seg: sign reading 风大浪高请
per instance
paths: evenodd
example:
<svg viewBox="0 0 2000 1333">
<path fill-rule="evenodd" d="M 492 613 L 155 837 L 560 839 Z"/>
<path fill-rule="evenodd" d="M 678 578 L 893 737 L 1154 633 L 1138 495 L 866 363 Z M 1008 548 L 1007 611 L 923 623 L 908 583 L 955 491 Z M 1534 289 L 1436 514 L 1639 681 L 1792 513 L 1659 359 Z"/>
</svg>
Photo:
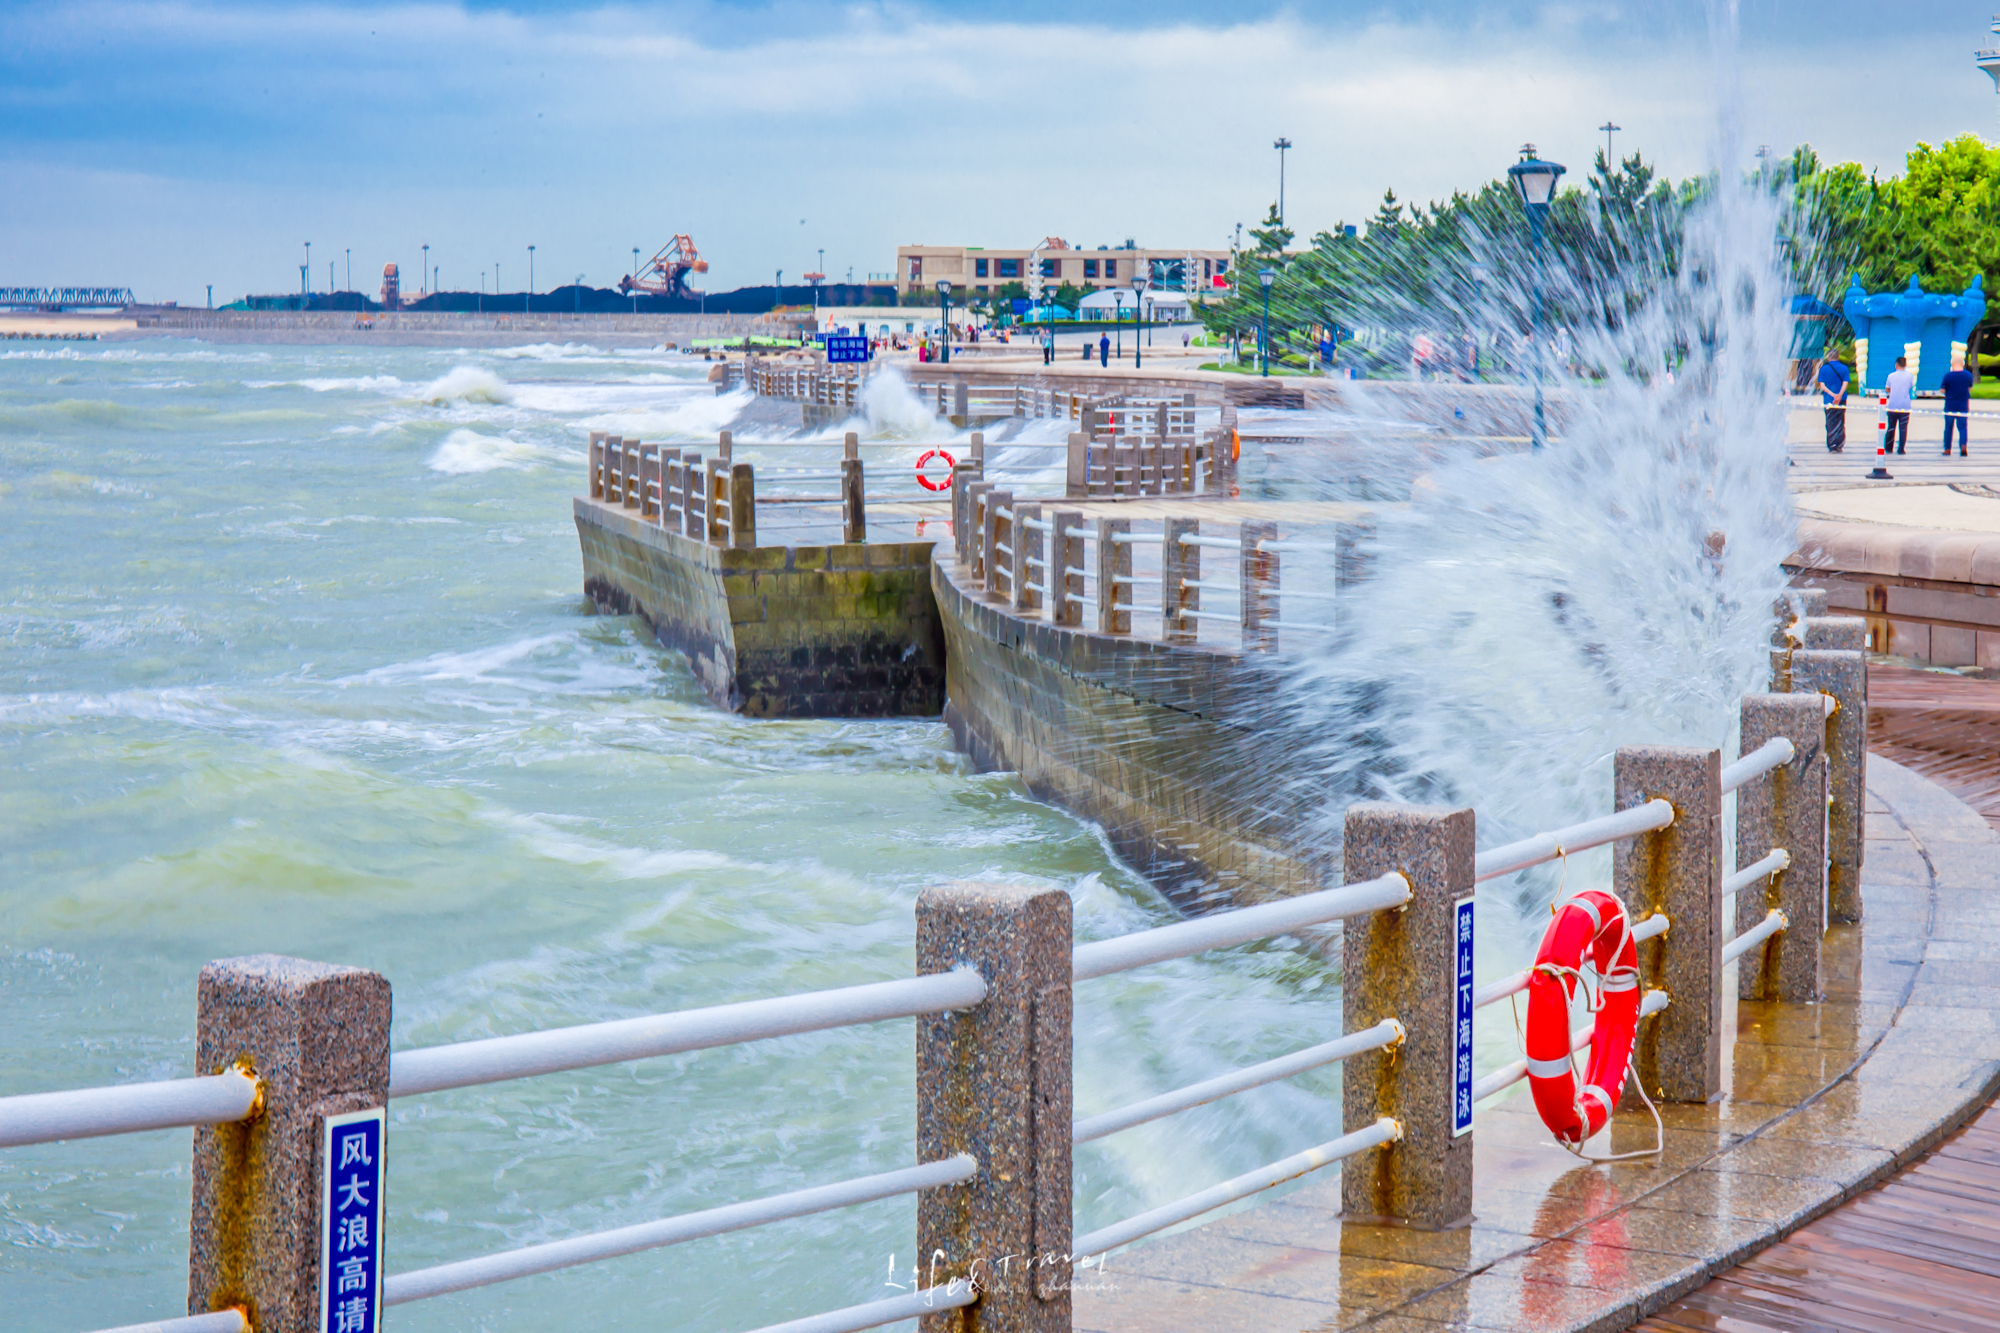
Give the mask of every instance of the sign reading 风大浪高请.
<svg viewBox="0 0 2000 1333">
<path fill-rule="evenodd" d="M 1469 896 L 1457 900 L 1454 905 L 1455 982 L 1454 990 L 1453 1136 L 1469 1132 L 1472 1127 L 1472 1046 L 1474 968 L 1474 899 Z"/>
<path fill-rule="evenodd" d="M 833 335 L 824 339 L 828 363 L 849 362 L 865 362 L 871 360 L 871 350 L 868 337 L 859 335 Z"/>
<path fill-rule="evenodd" d="M 320 1273 L 321 1292 L 319 1333 L 380 1333 L 382 1183 L 384 1172 L 384 1107 L 326 1117 L 322 1147 L 321 1180 Z"/>
</svg>

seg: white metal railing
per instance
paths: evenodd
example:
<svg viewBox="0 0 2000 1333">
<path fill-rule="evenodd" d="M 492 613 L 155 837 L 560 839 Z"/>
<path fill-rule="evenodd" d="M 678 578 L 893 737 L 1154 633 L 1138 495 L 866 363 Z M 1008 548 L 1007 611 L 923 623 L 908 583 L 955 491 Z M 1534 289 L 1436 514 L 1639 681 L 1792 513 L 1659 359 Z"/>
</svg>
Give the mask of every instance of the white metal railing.
<svg viewBox="0 0 2000 1333">
<path fill-rule="evenodd" d="M 491 1038 L 396 1053 L 391 1060 L 390 1097 L 403 1097 L 774 1037 L 972 1007 L 985 1000 L 988 985 L 975 969 L 963 967 L 944 973 L 765 1000 Z"/>
<path fill-rule="evenodd" d="M 1245 943 L 1344 918 L 1404 906 L 1412 896 L 1410 885 L 1400 873 L 1390 872 L 1374 879 L 1281 899 L 1078 946 L 1073 955 L 1073 980 L 1081 981 L 1210 950 Z"/>
<path fill-rule="evenodd" d="M 1551 832 L 1537 835 L 1475 854 L 1474 882 L 1479 883 L 1553 861 L 1568 854 L 1589 849 L 1629 837 L 1671 826 L 1674 816 L 1673 805 L 1664 799 L 1656 798 L 1635 807 Z"/>
<path fill-rule="evenodd" d="M 0 1148 L 163 1129 L 233 1123 L 253 1116 L 260 1100 L 259 1080 L 239 1067 L 211 1076 L 23 1095 L 0 1098 Z"/>
<path fill-rule="evenodd" d="M 1533 969 L 1523 969 L 1475 990 L 1473 998 L 1473 1008 L 1478 1009 L 1526 990 Z M 1665 914 L 1656 913 L 1633 925 L 1631 935 L 1635 942 L 1643 942 L 1666 933 L 1671 925 Z"/>
<path fill-rule="evenodd" d="M 1787 850 L 1780 848 L 1772 851 L 1752 864 L 1737 871 L 1726 877 L 1722 883 L 1721 896 L 1725 899 L 1731 898 L 1750 884 L 1771 874 L 1789 867 L 1790 857 Z"/>
<path fill-rule="evenodd" d="M 1359 1153 L 1402 1138 L 1402 1128 L 1393 1118 L 1381 1117 L 1373 1125 L 1221 1183 L 1177 1201 L 1092 1232 L 1073 1241 L 1071 1258 L 1082 1259 L 1104 1254 L 1117 1247 L 1244 1198 Z"/>
<path fill-rule="evenodd" d="M 1721 791 L 1725 794 L 1734 792 L 1755 778 L 1762 776 L 1791 761 L 1795 755 L 1795 750 L 1790 740 L 1781 736 L 1770 739 L 1753 752 L 1724 767 L 1721 771 Z"/>
<path fill-rule="evenodd" d="M 252 1333 L 251 1322 L 240 1308 L 232 1308 L 191 1316 L 185 1316 L 122 1326 L 97 1331 L 97 1333 Z"/>
<path fill-rule="evenodd" d="M 976 1176 L 979 1163 L 966 1153 L 942 1161 L 669 1218 L 445 1264 L 387 1277 L 383 1285 L 382 1305 L 392 1306 L 836 1209 L 963 1182 Z"/>
<path fill-rule="evenodd" d="M 1774 934 L 1787 929 L 1789 922 L 1785 913 L 1778 909 L 1771 909 L 1760 923 L 1751 930 L 1741 934 L 1724 946 L 1721 956 L 1724 965 L 1734 961 L 1754 947 Z"/>
<path fill-rule="evenodd" d="M 1172 1114 L 1361 1054 L 1397 1044 L 1406 1036 L 1402 1023 L 1392 1018 L 1359 1032 L 1143 1100 L 1115 1110 L 1077 1120 L 1073 1126 L 1073 1143 L 1087 1142 Z"/>
</svg>

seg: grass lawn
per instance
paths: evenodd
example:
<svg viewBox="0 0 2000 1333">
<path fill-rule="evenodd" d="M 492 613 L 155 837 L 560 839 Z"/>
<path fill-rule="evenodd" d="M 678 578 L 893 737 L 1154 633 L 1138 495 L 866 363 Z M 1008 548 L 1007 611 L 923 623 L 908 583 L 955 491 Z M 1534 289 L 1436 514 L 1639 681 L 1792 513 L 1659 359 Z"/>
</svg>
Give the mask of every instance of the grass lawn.
<svg viewBox="0 0 2000 1333">
<path fill-rule="evenodd" d="M 1974 383 L 1970 391 L 1971 397 L 1979 399 L 2000 399 L 2000 380 L 1983 379 Z"/>
</svg>

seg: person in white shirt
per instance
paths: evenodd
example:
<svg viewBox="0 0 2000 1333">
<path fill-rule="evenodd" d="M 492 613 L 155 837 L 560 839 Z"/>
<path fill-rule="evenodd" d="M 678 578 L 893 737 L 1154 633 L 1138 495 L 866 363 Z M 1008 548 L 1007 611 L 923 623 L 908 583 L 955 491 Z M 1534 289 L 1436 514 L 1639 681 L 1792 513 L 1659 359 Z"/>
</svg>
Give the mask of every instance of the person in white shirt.
<svg viewBox="0 0 2000 1333">
<path fill-rule="evenodd" d="M 1905 453 L 1914 386 L 1914 375 L 1906 369 L 1907 357 L 1897 357 L 1895 370 L 1886 379 L 1886 409 L 1885 452 L 1899 454 Z"/>
</svg>

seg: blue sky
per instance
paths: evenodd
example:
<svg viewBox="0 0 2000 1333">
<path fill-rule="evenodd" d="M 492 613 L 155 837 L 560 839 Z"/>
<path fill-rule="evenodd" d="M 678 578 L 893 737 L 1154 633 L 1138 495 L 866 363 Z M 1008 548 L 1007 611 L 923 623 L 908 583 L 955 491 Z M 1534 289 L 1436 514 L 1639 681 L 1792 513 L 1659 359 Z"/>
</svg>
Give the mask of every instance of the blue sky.
<svg viewBox="0 0 2000 1333">
<path fill-rule="evenodd" d="M 1385 188 L 1423 200 L 1491 178 L 1525 139 L 1578 170 L 1587 167 L 1607 116 L 1625 128 L 1617 140 L 1679 176 L 1714 159 L 1721 76 L 1703 4 L 1200 5 L 1189 0 L 890 5 L 801 3 L 236 5 L 81 1 L 0 9 L 0 283 L 128 283 L 146 300 L 296 289 L 304 241 L 312 240 L 316 291 L 351 250 L 354 286 L 373 291 L 391 259 L 413 276 L 427 241 L 445 287 L 523 286 L 532 242 L 539 289 L 582 276 L 606 286 L 677 231 L 694 233 L 718 290 L 809 270 L 822 246 L 833 276 L 889 270 L 897 243 L 1029 244 L 1051 233 L 1081 244 L 1218 245 L 1276 197 L 1275 136 L 1288 135 L 1287 213 L 1306 233 L 1371 213 Z M 1742 3 L 1735 65 L 1742 98 L 1731 155 L 1809 140 L 1827 157 L 1895 171 L 1911 142 L 2000 129 L 2000 99 L 1970 57 L 1986 38 L 1993 3 Z"/>
</svg>

